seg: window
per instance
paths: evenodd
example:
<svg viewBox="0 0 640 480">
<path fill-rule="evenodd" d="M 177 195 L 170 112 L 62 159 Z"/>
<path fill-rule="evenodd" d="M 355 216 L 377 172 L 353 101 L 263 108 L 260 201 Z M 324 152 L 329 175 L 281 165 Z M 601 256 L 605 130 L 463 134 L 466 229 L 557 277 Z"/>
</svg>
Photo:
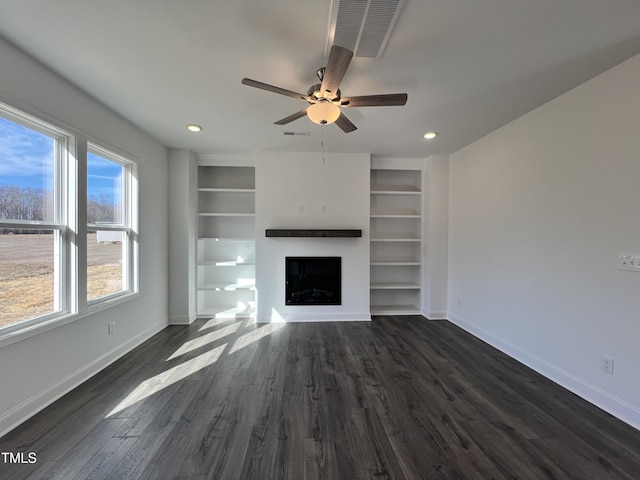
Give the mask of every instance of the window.
<svg viewBox="0 0 640 480">
<path fill-rule="evenodd" d="M 0 209 L 0 328 L 22 321 L 63 311 L 67 308 L 67 297 L 65 287 L 67 280 L 67 234 L 65 197 L 62 193 L 65 174 L 67 137 L 52 127 L 25 116 L 13 112 L 0 110 Z"/>
<path fill-rule="evenodd" d="M 132 227 L 131 193 L 133 165 L 125 159 L 94 145 L 90 144 L 87 162 L 87 300 L 91 301 L 118 293 L 132 290 L 134 264 L 133 260 L 134 241 Z"/>
<path fill-rule="evenodd" d="M 131 160 L 52 125 L 0 103 L 0 344 L 4 344 L 8 338 L 19 338 L 23 332 L 33 332 L 44 326 L 81 317 L 88 312 L 117 303 L 137 291 L 137 194 L 136 165 Z"/>
</svg>

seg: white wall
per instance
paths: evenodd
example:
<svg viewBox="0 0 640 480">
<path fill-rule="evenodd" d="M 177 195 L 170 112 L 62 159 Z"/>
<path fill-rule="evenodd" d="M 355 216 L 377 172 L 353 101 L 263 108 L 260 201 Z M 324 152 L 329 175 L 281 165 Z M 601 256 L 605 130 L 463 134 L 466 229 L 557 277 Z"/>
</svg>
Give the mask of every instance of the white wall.
<svg viewBox="0 0 640 480">
<path fill-rule="evenodd" d="M 197 201 L 197 163 L 196 156 L 193 152 L 183 149 L 169 149 L 169 176 L 171 180 L 169 187 L 169 219 L 171 228 L 169 230 L 169 269 L 171 273 L 169 277 L 169 324 L 191 324 L 196 318 L 196 246 L 197 230 L 196 221 Z"/>
<path fill-rule="evenodd" d="M 430 319 L 447 319 L 447 289 L 448 267 L 448 212 L 449 190 L 449 157 L 444 155 L 431 155 L 424 160 L 423 183 L 424 187 L 423 198 L 423 218 L 424 226 L 423 247 L 424 251 L 423 280 L 423 315 Z"/>
<path fill-rule="evenodd" d="M 140 204 L 140 297 L 21 341 L 0 347 L 0 383 L 2 390 L 0 397 L 0 434 L 16 425 L 105 366 L 119 356 L 167 325 L 167 296 L 168 274 L 167 153 L 164 147 L 0 38 L 0 100 L 54 123 L 65 125 L 81 135 L 134 157 L 138 164 Z M 115 335 L 107 336 L 107 322 L 117 321 Z"/>
<path fill-rule="evenodd" d="M 320 153 L 260 152 L 256 155 L 256 263 L 257 321 L 264 322 L 281 320 L 292 321 L 370 320 L 369 305 L 369 262 L 370 156 L 366 154 L 326 154 L 324 163 Z M 284 284 L 285 256 L 342 256 L 342 306 L 286 306 Z M 359 228 L 363 230 L 362 238 L 265 238 L 266 228 Z M 298 213 L 298 205 L 302 205 L 303 213 Z M 327 213 L 320 213 L 324 204 Z"/>
<path fill-rule="evenodd" d="M 622 253 L 640 253 L 640 93 L 640 56 L 637 56 L 537 109 L 451 156 L 450 169 L 449 291 L 449 318 L 492 344 L 633 425 L 640 428 L 640 383 L 638 373 L 640 362 L 640 273 L 617 271 L 617 256 Z M 603 353 L 615 358 L 614 375 L 601 371 L 600 364 Z"/>
</svg>

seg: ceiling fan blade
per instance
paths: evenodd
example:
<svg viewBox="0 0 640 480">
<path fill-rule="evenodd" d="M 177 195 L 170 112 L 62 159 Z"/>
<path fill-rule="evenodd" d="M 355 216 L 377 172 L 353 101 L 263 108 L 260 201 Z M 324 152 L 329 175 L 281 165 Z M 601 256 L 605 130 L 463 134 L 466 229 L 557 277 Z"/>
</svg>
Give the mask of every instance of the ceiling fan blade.
<svg viewBox="0 0 640 480">
<path fill-rule="evenodd" d="M 335 122 L 345 133 L 349 133 L 357 129 L 357 128 L 345 115 L 341 113 L 339 117 Z"/>
<path fill-rule="evenodd" d="M 332 45 L 323 77 L 321 89 L 322 92 L 328 91 L 336 95 L 340 84 L 353 56 L 353 52 L 343 47 L 336 45 Z"/>
<path fill-rule="evenodd" d="M 253 87 L 276 93 L 294 98 L 303 100 L 307 100 L 307 96 L 302 94 L 278 87 L 254 80 L 247 78 L 242 78 L 242 84 Z"/>
<path fill-rule="evenodd" d="M 306 115 L 307 110 L 306 108 L 302 110 L 275 122 L 274 123 L 274 124 L 279 125 L 285 125 Z"/>
<path fill-rule="evenodd" d="M 378 106 L 401 106 L 406 104 L 408 97 L 406 93 L 399 93 L 397 94 L 385 94 L 361 96 L 349 97 L 341 99 L 341 106 L 346 107 L 355 107 Z"/>
</svg>

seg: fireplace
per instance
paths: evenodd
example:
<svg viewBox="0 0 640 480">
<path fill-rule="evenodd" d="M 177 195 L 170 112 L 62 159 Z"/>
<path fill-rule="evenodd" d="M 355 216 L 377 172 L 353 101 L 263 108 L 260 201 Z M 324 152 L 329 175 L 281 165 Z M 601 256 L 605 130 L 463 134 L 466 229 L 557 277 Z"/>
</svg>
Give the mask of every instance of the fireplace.
<svg viewBox="0 0 640 480">
<path fill-rule="evenodd" d="M 286 266 L 285 270 L 286 278 L 286 305 L 341 305 L 341 257 L 285 257 Z"/>
</svg>

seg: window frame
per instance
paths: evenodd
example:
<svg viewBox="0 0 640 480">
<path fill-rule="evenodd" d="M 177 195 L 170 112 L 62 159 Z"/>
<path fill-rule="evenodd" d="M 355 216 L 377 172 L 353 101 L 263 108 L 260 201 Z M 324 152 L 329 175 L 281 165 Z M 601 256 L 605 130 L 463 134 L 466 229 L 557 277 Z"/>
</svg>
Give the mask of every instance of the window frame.
<svg viewBox="0 0 640 480">
<path fill-rule="evenodd" d="M 54 303 L 53 310 L 47 313 L 16 322 L 0 329 L 1 334 L 7 333 L 12 334 L 18 330 L 27 329 L 39 324 L 47 322 L 70 313 L 70 278 L 69 237 L 69 203 L 68 195 L 63 194 L 68 187 L 69 166 L 69 154 L 72 138 L 69 133 L 44 121 L 4 104 L 0 104 L 0 117 L 15 124 L 51 138 L 54 142 L 53 189 L 53 220 L 40 220 L 0 219 L 0 228 L 46 231 L 52 230 L 54 237 Z"/>
<path fill-rule="evenodd" d="M 91 141 L 87 145 L 87 169 L 88 167 L 88 154 L 92 153 L 102 158 L 115 163 L 123 167 L 122 190 L 122 222 L 86 223 L 86 230 L 105 231 L 114 231 L 124 233 L 126 239 L 123 246 L 123 258 L 122 262 L 123 274 L 123 289 L 117 292 L 89 300 L 87 295 L 86 301 L 89 306 L 93 305 L 129 294 L 136 293 L 138 288 L 137 275 L 138 264 L 137 255 L 137 188 L 135 179 L 137 178 L 137 165 L 126 157 L 103 147 Z M 88 201 L 88 191 L 84 198 Z"/>
<path fill-rule="evenodd" d="M 11 219 L 0 219 L 0 228 L 27 228 L 33 230 L 54 230 L 55 239 L 54 270 L 54 311 L 38 316 L 24 319 L 0 328 L 0 348 L 32 336 L 69 323 L 130 300 L 139 296 L 138 167 L 135 157 L 104 145 L 87 135 L 37 112 L 25 112 L 25 108 L 18 109 L 0 99 L 0 117 L 19 125 L 55 139 L 54 166 L 54 204 L 52 221 L 34 221 Z M 92 227 L 87 222 L 87 169 L 89 146 L 92 152 L 123 165 L 123 189 L 125 205 L 123 215 L 124 225 L 99 225 L 99 229 L 113 229 L 127 232 L 126 260 L 123 257 L 123 267 L 126 271 L 126 290 L 87 301 L 87 227 Z"/>
</svg>

